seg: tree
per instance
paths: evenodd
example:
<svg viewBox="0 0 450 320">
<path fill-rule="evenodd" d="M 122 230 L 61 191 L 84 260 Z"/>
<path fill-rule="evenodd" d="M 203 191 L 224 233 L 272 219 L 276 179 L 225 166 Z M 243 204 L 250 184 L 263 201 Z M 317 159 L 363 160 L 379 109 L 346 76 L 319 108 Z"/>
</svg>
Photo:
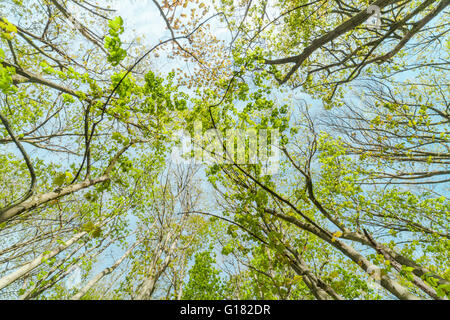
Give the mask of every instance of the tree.
<svg viewBox="0 0 450 320">
<path fill-rule="evenodd" d="M 209 119 L 214 128 L 224 131 L 230 128 L 269 125 L 280 130 L 283 136 L 280 148 L 284 155 L 283 170 L 278 177 L 263 176 L 258 166 L 246 166 L 235 162 L 230 165 L 216 165 L 211 170 L 211 179 L 226 201 L 234 205 L 224 213 L 255 239 L 271 247 L 279 254 L 302 276 L 309 273 L 300 259 L 303 246 L 295 243 L 296 236 L 289 237 L 289 229 L 281 221 L 304 232 L 301 237 L 311 234 L 322 244 L 334 250 L 338 262 L 346 261 L 357 266 L 352 277 L 357 280 L 363 276 L 356 269 L 361 269 L 378 280 L 382 287 L 396 297 L 402 299 L 416 299 L 425 295 L 435 299 L 443 299 L 448 289 L 448 272 L 436 273 L 438 260 L 449 258 L 439 255 L 446 251 L 441 245 L 447 241 L 448 200 L 436 194 L 363 187 L 360 182 L 378 178 L 372 167 L 372 162 L 345 156 L 353 151 L 345 148 L 339 138 L 316 130 L 316 124 L 307 113 L 301 120 L 307 124 L 301 135 L 298 128 L 292 126 L 285 106 L 274 102 L 270 95 L 275 90 L 269 76 L 271 73 L 281 85 L 289 81 L 296 88 L 301 85 L 305 92 L 323 98 L 325 107 L 339 107 L 344 102 L 346 86 L 350 81 L 357 83 L 356 77 L 371 77 L 367 82 L 379 82 L 384 79 L 401 87 L 392 78 L 392 70 L 406 70 L 413 67 L 404 57 L 413 50 L 429 43 L 425 41 L 411 47 L 405 46 L 413 35 L 422 40 L 418 32 L 447 6 L 444 1 L 429 9 L 430 1 L 405 11 L 404 17 L 393 12 L 402 6 L 392 6 L 387 2 L 374 2 L 388 13 L 395 15 L 394 19 L 387 18 L 386 34 L 374 31 L 379 40 L 371 42 L 366 53 L 360 54 L 359 49 L 351 52 L 352 40 L 358 45 L 359 30 L 354 28 L 367 18 L 365 9 L 357 9 L 342 23 L 335 19 L 333 10 L 320 12 L 330 19 L 321 20 L 320 36 L 315 35 L 299 54 L 289 58 L 269 59 L 264 57 L 283 50 L 298 50 L 296 44 L 289 48 L 288 41 L 267 24 L 274 36 L 266 32 L 263 21 L 268 16 L 265 2 L 261 7 L 248 1 L 242 23 L 230 23 L 232 30 L 242 34 L 235 42 L 243 45 L 234 51 L 235 73 L 228 83 L 217 83 L 224 92 L 223 96 L 210 94 L 212 102 L 203 109 L 204 117 Z M 306 283 L 317 299 L 341 299 L 344 295 L 343 288 L 330 286 L 332 277 L 316 277 L 322 273 L 317 271 Z M 422 18 L 403 30 L 404 35 L 395 49 L 387 53 L 377 55 L 375 48 L 384 49 L 383 41 L 394 35 L 397 28 L 417 15 Z M 295 39 L 302 39 L 314 30 L 310 24 L 320 22 L 311 18 L 304 29 L 295 24 Z M 393 68 L 376 69 L 368 67 L 371 63 L 383 61 L 382 57 L 392 58 L 397 55 Z M 350 40 L 337 45 L 348 46 L 332 52 L 333 39 L 346 35 Z M 283 77 L 281 70 L 267 69 L 266 65 L 283 65 L 294 63 Z M 417 115 L 408 113 L 400 122 L 415 126 Z M 244 30 L 245 21 L 260 21 L 260 28 Z M 425 252 L 437 254 L 436 259 L 417 258 L 417 252 Z M 439 30 L 445 33 L 445 28 L 439 21 L 431 23 L 429 30 Z M 334 30 L 328 32 L 322 21 L 339 22 Z M 430 66 L 420 61 L 414 68 L 437 69 L 442 65 Z M 405 233 L 410 245 L 400 246 L 399 233 Z M 301 68 L 306 71 L 304 81 L 293 76 Z M 326 78 L 312 78 L 313 73 L 327 70 Z M 303 10 L 309 3 L 289 11 L 285 6 L 286 15 Z M 289 33 L 289 24 L 280 24 L 283 36 Z M 378 231 L 380 237 L 387 233 L 394 236 L 382 241 L 375 238 Z M 370 247 L 373 253 L 366 255 L 360 251 L 361 246 Z M 231 15 L 237 12 L 231 4 L 223 2 Z M 328 50 L 329 55 L 312 55 L 318 49 Z M 232 107 L 242 101 L 248 104 L 242 110 Z M 444 109 L 434 106 L 436 110 L 445 116 L 447 105 L 443 104 Z M 428 40 L 440 47 L 438 39 L 434 35 Z M 332 59 L 327 65 L 318 61 L 325 58 Z M 257 39 L 271 39 L 264 46 Z M 428 217 L 432 217 L 434 230 L 430 227 Z M 309 63 L 318 69 L 308 70 Z M 342 1 L 333 4 L 342 8 Z M 336 265 L 329 272 L 335 275 Z M 332 80 L 335 75 L 340 75 L 337 81 Z M 408 136 L 400 136 L 409 142 Z M 268 35 L 263 38 L 262 31 Z M 433 246 L 441 248 L 434 251 Z M 220 104 L 221 110 L 215 111 Z M 331 71 L 335 66 L 338 71 Z"/>
<path fill-rule="evenodd" d="M 183 92 L 175 92 L 171 74 L 160 76 L 152 71 L 142 72 L 138 70 L 146 65 L 145 61 L 135 70 L 123 66 L 133 62 L 129 55 L 135 51 L 145 57 L 138 46 L 131 46 L 125 51 L 122 47 L 123 19 L 111 16 L 114 10 L 77 2 L 40 1 L 40 6 L 32 5 L 32 1 L 1 3 L 1 36 L 0 67 L 2 90 L 1 114 L 2 128 L 0 132 L 2 148 L 2 192 L 0 218 L 3 236 L 2 247 L 2 283 L 10 284 L 15 280 L 23 279 L 23 286 L 18 295 L 23 298 L 66 297 L 74 294 L 64 289 L 63 281 L 77 265 L 83 269 L 85 280 L 96 260 L 110 247 L 127 246 L 127 239 L 135 233 L 127 228 L 127 219 L 135 213 L 136 202 L 141 202 L 141 210 L 146 207 L 145 199 L 135 197 L 140 179 L 152 185 L 162 169 L 165 148 L 170 139 L 171 125 L 187 108 Z M 180 231 L 175 222 L 161 226 L 161 232 L 173 227 Z M 98 226 L 106 217 L 108 222 L 107 226 Z M 16 172 L 7 170 L 17 165 Z M 71 241 L 75 235 L 80 235 L 75 242 Z M 19 157 L 13 152 L 19 150 Z"/>
</svg>

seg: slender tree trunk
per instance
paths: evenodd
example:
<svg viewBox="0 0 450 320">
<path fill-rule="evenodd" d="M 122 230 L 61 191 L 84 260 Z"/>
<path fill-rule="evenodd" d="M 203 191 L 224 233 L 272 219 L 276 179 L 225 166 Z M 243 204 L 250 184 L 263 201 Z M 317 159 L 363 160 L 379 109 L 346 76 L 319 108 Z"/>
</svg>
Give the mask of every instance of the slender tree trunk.
<svg viewBox="0 0 450 320">
<path fill-rule="evenodd" d="M 37 290 L 41 284 L 42 281 L 48 279 L 48 276 L 44 278 L 43 278 L 38 281 L 37 281 L 23 294 L 19 297 L 19 300 L 26 300 L 31 298 L 35 296 L 37 292 Z M 82 248 L 83 248 L 84 244 L 79 244 L 79 246 L 74 249 L 71 253 L 60 262 L 56 264 L 49 270 L 48 275 L 50 275 L 51 274 L 60 268 L 64 263 L 66 261 L 72 257 L 74 255 Z"/>
<path fill-rule="evenodd" d="M 4 222 L 18 215 L 51 201 L 89 187 L 110 180 L 110 173 L 120 157 L 128 148 L 137 141 L 132 141 L 117 152 L 110 162 L 103 175 L 95 179 L 87 179 L 79 183 L 72 184 L 68 186 L 47 193 L 36 195 L 17 205 L 4 209 L 0 211 L 0 223 Z"/>
<path fill-rule="evenodd" d="M 154 291 L 157 282 L 159 278 L 163 273 L 165 271 L 171 260 L 171 257 L 176 246 L 178 241 L 178 237 L 173 241 L 171 246 L 166 254 L 164 261 L 161 267 L 157 271 L 156 269 L 157 265 L 157 261 L 164 250 L 164 245 L 161 246 L 160 253 L 153 260 L 152 266 L 150 271 L 150 275 L 143 285 L 137 297 L 138 300 L 149 299 L 152 295 Z M 171 237 L 170 233 L 167 237 Z"/>
<path fill-rule="evenodd" d="M 311 278 L 311 273 L 304 270 L 298 264 L 292 263 L 291 262 L 291 267 L 293 268 L 295 272 L 301 276 L 306 285 L 317 300 L 332 300 L 333 298 L 324 290 L 317 285 L 317 280 L 316 282 L 314 278 Z"/>
</svg>

